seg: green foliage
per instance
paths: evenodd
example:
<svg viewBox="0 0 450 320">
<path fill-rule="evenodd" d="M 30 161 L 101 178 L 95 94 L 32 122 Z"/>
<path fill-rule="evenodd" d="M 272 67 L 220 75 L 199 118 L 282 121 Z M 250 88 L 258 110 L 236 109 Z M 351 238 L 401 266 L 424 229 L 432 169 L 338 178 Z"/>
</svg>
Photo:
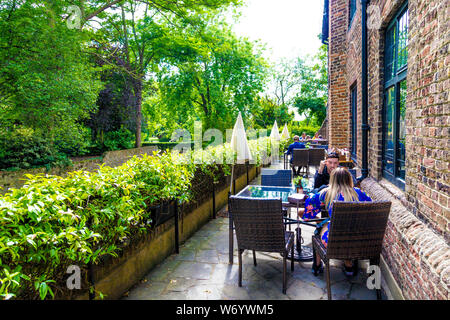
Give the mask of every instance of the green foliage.
<svg viewBox="0 0 450 320">
<path fill-rule="evenodd" d="M 134 147 L 135 141 L 135 137 L 133 133 L 129 130 L 124 128 L 119 129 L 121 130 L 116 131 L 106 132 L 104 140 L 104 144 L 107 151 L 121 150 L 126 149 L 130 149 Z"/>
<path fill-rule="evenodd" d="M 249 115 L 252 106 L 256 106 L 258 93 L 262 91 L 266 75 L 266 64 L 261 55 L 261 48 L 247 40 L 238 38 L 231 32 L 230 27 L 216 21 L 205 21 L 202 27 L 185 26 L 183 30 L 174 30 L 172 46 L 173 57 L 165 60 L 160 66 L 158 74 L 158 87 L 160 98 L 153 102 L 165 106 L 177 123 L 184 128 L 193 128 L 194 121 L 201 120 L 205 128 L 213 128 L 224 130 L 232 127 L 239 111 Z"/>
<path fill-rule="evenodd" d="M 56 146 L 52 145 L 51 141 L 35 133 L 30 129 L 19 129 L 12 132 L 6 132 L 0 135 L 0 169 L 16 170 L 21 168 L 25 169 L 46 166 L 49 170 L 49 166 L 62 165 L 66 165 L 70 164 L 70 161 L 65 154 L 58 153 Z"/>
<path fill-rule="evenodd" d="M 183 157 L 166 154 L 149 156 L 135 157 L 122 166 L 115 168 L 103 167 L 97 172 L 72 172 L 66 178 L 40 175 L 28 175 L 29 179 L 23 188 L 10 190 L 6 195 L 0 197 L 0 297 L 9 298 L 13 295 L 46 298 L 48 293 L 53 297 L 54 281 L 60 283 L 68 265 L 75 264 L 82 266 L 90 262 L 95 263 L 101 255 L 116 255 L 119 247 L 130 237 L 142 232 L 148 232 L 151 222 L 148 206 L 175 198 L 185 201 L 189 199 L 189 188 L 194 168 L 192 164 L 184 164 Z"/>
<path fill-rule="evenodd" d="M 73 126 L 78 120 L 87 116 L 95 107 L 95 102 L 100 85 L 95 76 L 95 70 L 92 66 L 85 52 L 89 33 L 74 29 L 68 29 L 63 18 L 65 3 L 61 1 L 9 1 L 0 7 L 0 91 L 2 110 L 0 118 L 0 125 L 11 128 L 18 124 L 31 128 L 53 142 L 60 129 Z"/>
<path fill-rule="evenodd" d="M 290 131 L 291 138 L 295 135 L 301 136 L 303 132 L 304 132 L 311 137 L 313 137 L 318 130 L 320 129 L 320 125 L 307 124 L 308 120 L 304 120 L 304 121 L 297 122 L 293 122 L 293 123 L 288 125 L 289 133 Z"/>
<path fill-rule="evenodd" d="M 219 173 L 230 174 L 231 166 L 227 160 L 235 158 L 229 144 L 219 146 L 193 152 L 192 156 L 163 153 L 134 157 L 120 167 L 112 168 L 103 165 L 97 172 L 72 172 L 66 177 L 43 175 L 27 175 L 28 179 L 23 188 L 10 190 L 0 198 L 0 298 L 7 299 L 15 298 L 42 299 L 53 298 L 57 289 L 63 285 L 66 270 L 69 265 L 77 265 L 84 269 L 88 263 L 97 263 L 101 257 L 106 255 L 115 256 L 123 249 L 130 240 L 149 232 L 152 225 L 150 207 L 172 199 L 188 202 L 192 197 L 191 183 L 197 168 L 213 177 L 217 177 Z M 261 164 L 264 155 L 270 156 L 270 138 L 249 141 L 250 149 L 257 164 Z"/>
<path fill-rule="evenodd" d="M 91 143 L 90 142 L 90 130 L 87 128 L 77 123 L 66 123 L 66 126 L 59 128 L 56 130 L 54 139 L 55 147 L 61 154 L 69 156 L 79 156 L 87 154 L 90 152 Z"/>
<path fill-rule="evenodd" d="M 326 117 L 326 109 L 328 94 L 328 73 L 327 46 L 323 45 L 315 56 L 313 61 L 304 61 L 300 59 L 298 61 L 298 67 L 302 73 L 302 84 L 301 89 L 294 99 L 294 106 L 297 107 L 299 114 L 306 117 L 308 125 L 320 126 Z"/>
<path fill-rule="evenodd" d="M 252 117 L 254 122 L 254 128 L 271 128 L 276 120 L 280 126 L 293 121 L 294 117 L 293 111 L 291 113 L 286 105 L 280 105 L 276 104 L 273 100 L 267 97 L 259 98 L 259 103 L 257 107 L 255 107 L 252 113 Z"/>
</svg>

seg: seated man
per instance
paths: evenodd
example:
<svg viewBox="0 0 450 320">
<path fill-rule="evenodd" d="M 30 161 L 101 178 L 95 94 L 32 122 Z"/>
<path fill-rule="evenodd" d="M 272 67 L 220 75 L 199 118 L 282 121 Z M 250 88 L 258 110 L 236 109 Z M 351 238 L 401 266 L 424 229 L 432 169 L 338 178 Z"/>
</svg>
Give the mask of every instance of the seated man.
<svg viewBox="0 0 450 320">
<path fill-rule="evenodd" d="M 290 163 L 292 164 L 293 158 L 293 150 L 296 149 L 304 149 L 306 148 L 304 144 L 300 142 L 300 137 L 296 135 L 293 139 L 294 141 L 288 148 L 287 152 L 286 150 L 286 154 L 287 156 L 291 155 Z M 299 173 L 301 168 L 299 168 L 298 167 L 297 172 L 293 166 L 293 173 L 294 175 L 298 175 L 298 171 Z"/>
<path fill-rule="evenodd" d="M 339 154 L 335 152 L 331 152 L 327 154 L 326 160 L 322 160 L 319 168 L 315 175 L 314 180 L 314 189 L 320 190 L 325 187 L 329 184 L 330 175 L 339 165 Z M 356 180 L 352 174 L 353 181 L 355 186 L 357 184 Z"/>
</svg>

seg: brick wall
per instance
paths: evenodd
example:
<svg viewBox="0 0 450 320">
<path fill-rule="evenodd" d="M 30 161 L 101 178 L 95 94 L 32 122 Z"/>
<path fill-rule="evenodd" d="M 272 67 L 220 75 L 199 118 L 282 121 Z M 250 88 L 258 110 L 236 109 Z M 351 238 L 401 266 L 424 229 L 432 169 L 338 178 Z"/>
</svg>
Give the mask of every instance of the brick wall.
<svg viewBox="0 0 450 320">
<path fill-rule="evenodd" d="M 450 221 L 449 184 L 449 124 L 450 58 L 449 54 L 450 30 L 450 6 L 447 0 L 408 0 L 409 16 L 409 34 L 406 113 L 406 172 L 405 191 L 400 190 L 382 178 L 382 150 L 383 124 L 382 119 L 384 88 L 384 35 L 388 24 L 406 1 L 402 0 L 372 0 L 369 4 L 379 8 L 381 24 L 379 29 L 368 29 L 368 67 L 369 133 L 368 150 L 369 174 L 373 181 L 364 185 L 370 193 L 382 194 L 381 198 L 395 194 L 396 204 L 392 212 L 386 235 L 383 255 L 405 297 L 409 299 L 449 299 L 449 281 L 450 255 L 448 250 Z M 358 162 L 361 159 L 361 3 L 357 0 L 357 10 L 352 24 L 348 27 L 348 0 L 336 0 L 330 2 L 330 72 L 329 139 L 333 145 L 350 148 L 351 142 L 351 124 L 350 87 L 356 84 L 358 92 Z M 344 110 L 346 121 L 341 120 Z M 387 192 L 380 193 L 380 188 Z"/>
<path fill-rule="evenodd" d="M 329 106 L 328 111 L 329 145 L 335 147 L 343 148 L 347 145 L 348 137 L 348 98 L 346 74 L 346 66 L 347 50 L 346 41 L 348 14 L 348 8 L 345 0 L 332 0 L 330 3 L 330 25 L 329 48 Z"/>
<path fill-rule="evenodd" d="M 407 110 L 406 118 L 407 136 L 406 148 L 408 161 L 407 170 L 406 193 L 409 209 L 438 233 L 450 241 L 450 217 L 449 202 L 450 180 L 449 174 L 450 164 L 449 117 L 450 113 L 449 102 L 450 80 L 449 68 L 450 64 L 449 46 L 450 42 L 450 6 L 449 1 L 437 0 L 420 1 L 416 0 L 410 2 L 410 13 L 411 21 L 409 34 L 408 83 Z"/>
</svg>

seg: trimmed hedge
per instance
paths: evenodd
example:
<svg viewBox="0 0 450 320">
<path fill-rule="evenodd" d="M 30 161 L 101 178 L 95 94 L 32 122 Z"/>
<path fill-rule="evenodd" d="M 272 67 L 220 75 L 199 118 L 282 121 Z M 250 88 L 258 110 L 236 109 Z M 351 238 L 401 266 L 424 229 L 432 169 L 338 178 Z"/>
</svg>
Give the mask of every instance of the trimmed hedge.
<svg viewBox="0 0 450 320">
<path fill-rule="evenodd" d="M 75 171 L 70 173 L 65 178 L 40 174 L 36 175 L 27 175 L 28 180 L 22 188 L 9 190 L 4 196 L 0 196 L 0 299 L 39 299 L 54 298 L 56 292 L 63 289 L 61 285 L 66 275 L 67 266 L 74 265 L 85 267 L 89 264 L 94 264 L 104 255 L 116 256 L 127 241 L 136 235 L 149 232 L 152 225 L 149 207 L 175 198 L 185 202 L 192 198 L 191 185 L 195 170 L 200 170 L 212 177 L 216 177 L 218 171 L 229 176 L 232 166 L 217 160 L 233 158 L 229 143 L 221 146 L 196 152 L 190 157 L 168 153 L 155 153 L 151 155 L 135 156 L 122 166 L 114 168 L 103 166 L 96 172 Z M 263 155 L 270 155 L 270 140 L 266 138 L 248 142 L 257 165 L 261 163 Z"/>
</svg>

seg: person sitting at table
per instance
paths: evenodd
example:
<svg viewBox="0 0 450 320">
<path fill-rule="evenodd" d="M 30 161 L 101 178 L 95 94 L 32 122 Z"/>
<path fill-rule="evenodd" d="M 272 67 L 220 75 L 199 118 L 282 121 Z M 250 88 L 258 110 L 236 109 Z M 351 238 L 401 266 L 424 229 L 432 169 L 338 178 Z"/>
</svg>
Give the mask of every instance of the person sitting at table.
<svg viewBox="0 0 450 320">
<path fill-rule="evenodd" d="M 316 132 L 312 140 L 314 140 L 314 141 L 319 139 L 319 137 L 318 132 Z"/>
<path fill-rule="evenodd" d="M 299 211 L 299 215 L 305 221 L 316 218 L 321 212 L 321 207 L 325 207 L 328 212 L 330 220 L 332 215 L 332 205 L 334 200 L 350 202 L 355 202 L 372 201 L 372 199 L 365 193 L 358 188 L 354 187 L 352 176 L 346 168 L 339 167 L 332 171 L 330 178 L 330 186 L 315 194 L 311 197 L 306 198 L 305 203 L 305 208 Z M 329 226 L 329 218 L 317 226 L 321 228 L 316 229 L 317 234 L 320 234 L 321 240 L 325 247 L 327 247 Z M 344 263 L 345 273 L 349 276 L 355 275 L 357 271 L 357 261 L 346 260 Z M 318 271 L 323 273 L 323 266 L 319 255 L 317 254 L 313 263 L 312 271 L 314 273 Z"/>
<path fill-rule="evenodd" d="M 306 141 L 307 139 L 306 134 L 307 133 L 303 132 L 300 139 L 302 141 Z"/>
<path fill-rule="evenodd" d="M 292 164 L 293 160 L 293 150 L 296 149 L 304 149 L 306 148 L 305 144 L 301 143 L 300 141 L 300 137 L 296 135 L 293 139 L 295 141 L 290 145 L 289 146 L 287 152 L 286 150 L 286 154 L 287 156 L 291 155 L 290 164 Z M 302 168 L 298 168 L 297 170 L 297 172 L 293 166 L 293 173 L 294 175 L 298 175 L 301 169 Z"/>
<path fill-rule="evenodd" d="M 318 192 L 319 191 L 329 184 L 330 175 L 335 169 L 339 167 L 339 154 L 333 150 L 327 154 L 326 159 L 321 161 L 319 168 L 315 174 L 314 179 L 314 184 L 313 188 Z M 352 175 L 352 179 L 355 186 L 357 184 L 356 180 Z"/>
</svg>

